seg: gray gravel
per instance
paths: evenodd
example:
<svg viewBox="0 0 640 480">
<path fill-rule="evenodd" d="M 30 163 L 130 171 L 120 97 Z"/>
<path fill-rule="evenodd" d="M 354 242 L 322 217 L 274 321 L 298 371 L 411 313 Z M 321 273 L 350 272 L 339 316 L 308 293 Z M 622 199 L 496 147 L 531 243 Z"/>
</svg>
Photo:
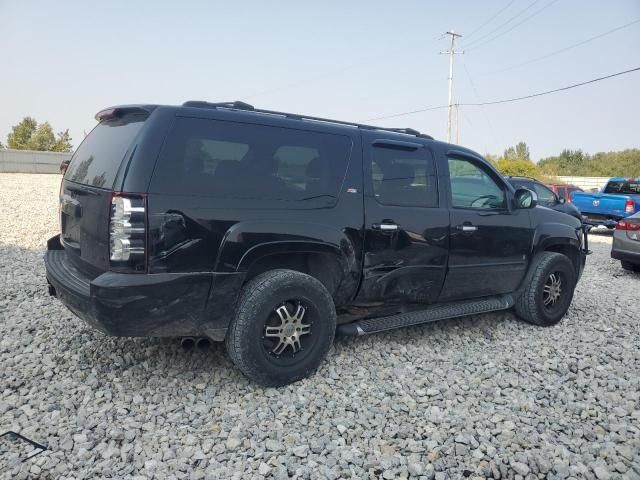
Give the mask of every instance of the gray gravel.
<svg viewBox="0 0 640 480">
<path fill-rule="evenodd" d="M 519 322 L 512 313 L 486 314 L 356 339 L 339 339 L 315 376 L 282 389 L 265 389 L 248 382 L 229 362 L 220 344 L 204 352 L 184 352 L 176 339 L 111 339 L 85 326 L 56 300 L 47 296 L 42 259 L 45 240 L 58 230 L 56 201 L 60 177 L 55 175 L 0 174 L 0 314 L 0 433 L 11 429 L 47 446 L 50 450 L 22 464 L 5 458 L 0 474 L 10 478 L 302 478 L 571 478 L 640 478 L 640 275 L 629 274 L 608 257 L 612 238 L 607 231 L 591 237 L 593 252 L 567 317 L 556 327 L 542 329 Z"/>
</svg>

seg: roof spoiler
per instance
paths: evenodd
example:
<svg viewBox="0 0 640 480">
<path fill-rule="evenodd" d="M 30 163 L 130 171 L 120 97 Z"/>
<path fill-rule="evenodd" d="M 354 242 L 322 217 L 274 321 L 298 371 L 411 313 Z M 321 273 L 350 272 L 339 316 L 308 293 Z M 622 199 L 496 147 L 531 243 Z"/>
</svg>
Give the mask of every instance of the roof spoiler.
<svg viewBox="0 0 640 480">
<path fill-rule="evenodd" d="M 136 113 L 141 114 L 150 114 L 155 108 L 155 106 L 145 105 L 125 105 L 123 106 L 111 107 L 104 109 L 100 111 L 95 115 L 95 119 L 100 122 L 106 120 L 121 117 L 126 114 Z"/>
</svg>

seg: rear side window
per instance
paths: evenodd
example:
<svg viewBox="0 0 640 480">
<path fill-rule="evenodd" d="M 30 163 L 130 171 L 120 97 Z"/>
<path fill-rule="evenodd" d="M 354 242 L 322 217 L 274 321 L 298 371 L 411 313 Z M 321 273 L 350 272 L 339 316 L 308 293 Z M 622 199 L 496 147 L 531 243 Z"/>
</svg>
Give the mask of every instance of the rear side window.
<svg viewBox="0 0 640 480">
<path fill-rule="evenodd" d="M 427 207 L 437 207 L 437 195 L 434 162 L 429 152 L 423 148 L 415 150 L 405 150 L 380 146 L 374 146 L 372 150 L 371 165 L 371 171 L 374 194 L 377 201 L 384 205 Z"/>
<path fill-rule="evenodd" d="M 604 193 L 621 194 L 633 195 L 640 194 L 640 180 L 626 180 L 622 181 L 609 181 L 605 188 Z"/>
<path fill-rule="evenodd" d="M 147 115 L 134 114 L 104 121 L 97 125 L 85 139 L 76 151 L 65 174 L 65 179 L 74 182 L 104 188 L 111 188 L 122 160 L 142 127 Z"/>
<path fill-rule="evenodd" d="M 351 139 L 345 136 L 277 127 L 203 119 L 178 117 L 166 143 L 153 176 L 150 191 L 157 193 L 233 198 L 262 199 L 297 201 L 319 198 L 332 202 L 337 198 L 345 173 L 351 149 Z"/>
</svg>

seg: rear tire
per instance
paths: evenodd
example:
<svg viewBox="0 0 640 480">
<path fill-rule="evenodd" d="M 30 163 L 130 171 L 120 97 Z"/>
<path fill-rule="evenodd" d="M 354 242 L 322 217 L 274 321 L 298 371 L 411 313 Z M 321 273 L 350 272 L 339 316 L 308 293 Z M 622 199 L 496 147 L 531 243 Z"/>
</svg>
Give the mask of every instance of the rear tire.
<svg viewBox="0 0 640 480">
<path fill-rule="evenodd" d="M 630 262 L 622 261 L 621 260 L 621 264 L 622 268 L 628 271 L 635 272 L 640 272 L 640 264 L 635 264 Z"/>
<path fill-rule="evenodd" d="M 557 324 L 565 314 L 571 304 L 576 282 L 576 273 L 573 265 L 567 256 L 553 252 L 543 252 L 534 258 L 528 274 L 526 278 L 524 287 L 516 301 L 514 308 L 518 316 L 529 323 L 541 326 L 551 326 Z"/>
<path fill-rule="evenodd" d="M 311 276 L 291 270 L 273 270 L 260 274 L 243 286 L 236 314 L 230 325 L 226 338 L 226 348 L 233 363 L 250 379 L 265 386 L 282 386 L 307 377 L 315 371 L 328 353 L 335 335 L 336 323 L 336 313 L 332 298 L 321 282 Z"/>
</svg>

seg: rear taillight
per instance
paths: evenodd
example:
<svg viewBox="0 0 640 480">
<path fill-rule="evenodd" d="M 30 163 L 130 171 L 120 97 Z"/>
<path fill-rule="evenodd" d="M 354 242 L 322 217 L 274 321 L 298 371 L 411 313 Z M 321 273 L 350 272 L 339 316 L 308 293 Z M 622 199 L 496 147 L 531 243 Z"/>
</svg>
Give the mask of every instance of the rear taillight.
<svg viewBox="0 0 640 480">
<path fill-rule="evenodd" d="M 640 224 L 634 223 L 625 220 L 621 220 L 617 223 L 616 228 L 616 230 L 633 231 L 640 231 Z"/>
<path fill-rule="evenodd" d="M 120 269 L 140 271 L 144 271 L 146 266 L 146 225 L 145 196 L 114 193 L 111 202 L 109 240 L 109 247 L 111 266 Z"/>
<path fill-rule="evenodd" d="M 625 210 L 624 208 L 625 213 L 632 214 L 635 212 L 635 203 L 632 199 L 628 199 L 625 203 Z"/>
<path fill-rule="evenodd" d="M 567 195 L 567 201 L 568 203 L 572 203 L 573 201 L 573 193 L 571 192 L 570 191 Z"/>
</svg>

